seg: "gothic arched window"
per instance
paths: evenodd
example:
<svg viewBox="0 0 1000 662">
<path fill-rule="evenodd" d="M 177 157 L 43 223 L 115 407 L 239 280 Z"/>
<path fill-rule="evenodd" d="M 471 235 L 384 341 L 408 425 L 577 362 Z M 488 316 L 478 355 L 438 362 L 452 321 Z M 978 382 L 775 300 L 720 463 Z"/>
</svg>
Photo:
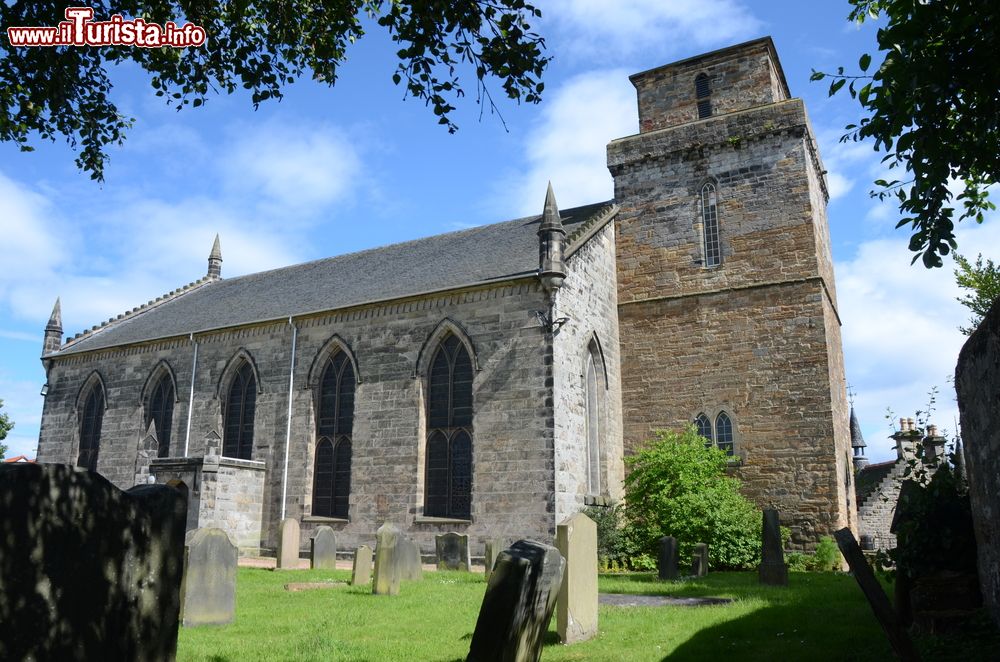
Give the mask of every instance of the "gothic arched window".
<svg viewBox="0 0 1000 662">
<path fill-rule="evenodd" d="M 175 398 L 175 394 L 173 382 L 168 373 L 164 372 L 157 381 L 148 400 L 145 429 L 148 429 L 150 422 L 155 426 L 158 444 L 158 457 L 165 457 L 169 456 L 173 409 Z"/>
<path fill-rule="evenodd" d="M 711 94 L 711 89 L 709 79 L 706 74 L 702 73 L 695 77 L 695 88 L 698 111 L 698 117 L 703 118 L 710 117 L 712 113 Z"/>
<path fill-rule="evenodd" d="M 601 489 L 600 472 L 600 462 L 601 438 L 602 434 L 601 423 L 599 393 L 600 393 L 597 369 L 592 352 L 587 352 L 585 371 L 585 419 L 587 446 L 588 488 L 589 494 L 599 494 Z"/>
<path fill-rule="evenodd" d="M 85 401 L 80 422 L 80 440 L 77 466 L 96 472 L 103 417 L 105 406 L 105 398 L 102 385 L 98 381 L 92 387 Z"/>
<path fill-rule="evenodd" d="M 348 518 L 351 473 L 352 439 L 354 404 L 356 379 L 352 363 L 344 351 L 339 351 L 327 360 L 319 385 L 317 420 L 317 441 L 314 470 L 312 515 L 317 516 Z"/>
<path fill-rule="evenodd" d="M 710 420 L 704 413 L 700 413 L 696 418 L 694 422 L 696 427 L 697 433 L 705 439 L 706 447 L 711 447 L 713 444 L 713 434 Z"/>
<path fill-rule="evenodd" d="M 430 364 L 428 379 L 428 401 L 426 463 L 426 491 L 424 515 L 431 516 L 469 519 L 471 514 L 472 461 L 472 430 L 473 408 L 472 391 L 473 373 L 472 364 L 468 351 L 457 336 L 449 334 L 438 346 Z"/>
<path fill-rule="evenodd" d="M 715 441 L 718 448 L 725 451 L 730 456 L 734 456 L 734 438 L 732 420 L 726 412 L 721 412 L 716 416 L 715 429 Z"/>
<path fill-rule="evenodd" d="M 257 383 L 250 362 L 244 361 L 232 378 L 225 404 L 224 421 L 223 455 L 226 457 L 250 460 L 252 455 L 254 431 L 255 403 L 257 391 Z"/>
<path fill-rule="evenodd" d="M 721 264 L 721 250 L 716 187 L 711 182 L 704 184 L 701 190 L 701 204 L 703 239 L 704 263 L 706 267 L 713 267 Z"/>
</svg>

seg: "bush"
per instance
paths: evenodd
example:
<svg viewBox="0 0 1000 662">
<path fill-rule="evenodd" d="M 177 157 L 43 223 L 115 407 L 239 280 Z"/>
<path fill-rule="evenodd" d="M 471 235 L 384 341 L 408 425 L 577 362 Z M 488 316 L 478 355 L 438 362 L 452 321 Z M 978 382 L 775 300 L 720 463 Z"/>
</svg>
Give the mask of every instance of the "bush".
<svg viewBox="0 0 1000 662">
<path fill-rule="evenodd" d="M 705 442 L 692 425 L 682 432 L 658 431 L 656 438 L 635 455 L 626 459 L 630 471 L 625 482 L 627 525 L 622 535 L 625 546 L 634 545 L 630 558 L 639 559 L 644 554 L 655 560 L 659 538 L 668 534 L 678 539 L 681 561 L 690 558 L 695 544 L 702 542 L 709 544 L 711 567 L 749 569 L 760 562 L 761 512 L 739 493 L 739 480 L 724 475 L 728 457 L 723 451 L 705 446 Z"/>
<path fill-rule="evenodd" d="M 841 570 L 841 554 L 837 545 L 833 538 L 829 536 L 823 536 L 818 543 L 813 556 L 811 566 L 809 569 L 817 571 Z"/>
</svg>

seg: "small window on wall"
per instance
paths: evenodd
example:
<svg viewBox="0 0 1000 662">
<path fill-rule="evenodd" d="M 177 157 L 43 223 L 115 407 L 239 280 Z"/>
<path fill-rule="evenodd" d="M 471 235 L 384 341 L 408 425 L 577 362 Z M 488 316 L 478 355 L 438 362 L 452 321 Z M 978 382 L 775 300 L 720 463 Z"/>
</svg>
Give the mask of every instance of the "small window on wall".
<svg viewBox="0 0 1000 662">
<path fill-rule="evenodd" d="M 705 440 L 706 447 L 711 447 L 713 444 L 713 438 L 711 422 L 703 412 L 697 416 L 694 422 L 698 434 L 704 438 Z"/>
<path fill-rule="evenodd" d="M 715 267 L 721 265 L 721 247 L 718 212 L 717 208 L 718 204 L 717 194 L 715 184 L 707 183 L 701 188 L 701 203 L 704 263 L 705 267 Z"/>
<path fill-rule="evenodd" d="M 716 447 L 724 451 L 731 457 L 735 455 L 735 438 L 732 419 L 724 410 L 718 414 L 713 422 L 706 414 L 701 413 L 695 418 L 694 423 L 697 433 L 704 438 L 706 447 Z"/>
<path fill-rule="evenodd" d="M 699 119 L 712 116 L 711 91 L 710 84 L 708 76 L 702 72 L 695 79 L 695 88 Z"/>
</svg>

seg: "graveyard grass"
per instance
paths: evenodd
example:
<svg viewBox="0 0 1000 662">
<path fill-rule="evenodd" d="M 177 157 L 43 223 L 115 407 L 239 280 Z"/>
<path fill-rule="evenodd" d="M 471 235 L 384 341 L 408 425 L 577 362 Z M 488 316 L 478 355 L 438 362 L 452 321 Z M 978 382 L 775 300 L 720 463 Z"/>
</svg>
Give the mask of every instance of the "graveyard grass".
<svg viewBox="0 0 1000 662">
<path fill-rule="evenodd" d="M 852 576 L 832 573 L 791 573 L 789 588 L 760 586 L 754 573 L 719 573 L 697 580 L 660 582 L 651 574 L 601 575 L 598 585 L 601 592 L 689 597 L 708 596 L 733 598 L 735 602 L 725 606 L 687 607 L 600 607 L 600 633 L 594 640 L 569 646 L 558 644 L 553 616 L 543 656 L 544 660 L 696 660 L 727 658 L 745 660 L 805 659 L 815 662 L 823 660 L 891 660 L 891 651 Z M 349 570 L 273 571 L 241 567 L 238 574 L 236 622 L 230 625 L 180 629 L 178 659 L 182 661 L 307 660 L 397 660 L 440 661 L 465 660 L 486 585 L 480 572 L 425 572 L 422 581 L 403 582 L 399 596 L 373 596 L 369 587 L 340 585 L 330 589 L 295 592 L 283 590 L 286 582 L 349 581 Z"/>
</svg>

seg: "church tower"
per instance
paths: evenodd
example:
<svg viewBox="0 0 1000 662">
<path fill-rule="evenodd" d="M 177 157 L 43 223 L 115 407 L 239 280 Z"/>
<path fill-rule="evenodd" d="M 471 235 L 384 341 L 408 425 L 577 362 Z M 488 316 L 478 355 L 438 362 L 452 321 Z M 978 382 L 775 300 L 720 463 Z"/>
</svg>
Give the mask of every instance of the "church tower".
<svg viewBox="0 0 1000 662">
<path fill-rule="evenodd" d="M 771 39 L 763 38 L 632 75 L 638 96 L 640 133 L 610 142 L 607 162 L 615 181 L 618 287 L 625 442 L 627 452 L 636 450 L 657 428 L 678 429 L 693 422 L 708 440 L 731 454 L 733 471 L 743 482 L 744 492 L 759 505 L 778 508 L 796 547 L 807 547 L 843 526 L 856 527 L 852 460 L 840 328 L 826 213 L 827 192 L 824 171 L 802 100 L 791 97 Z"/>
</svg>

